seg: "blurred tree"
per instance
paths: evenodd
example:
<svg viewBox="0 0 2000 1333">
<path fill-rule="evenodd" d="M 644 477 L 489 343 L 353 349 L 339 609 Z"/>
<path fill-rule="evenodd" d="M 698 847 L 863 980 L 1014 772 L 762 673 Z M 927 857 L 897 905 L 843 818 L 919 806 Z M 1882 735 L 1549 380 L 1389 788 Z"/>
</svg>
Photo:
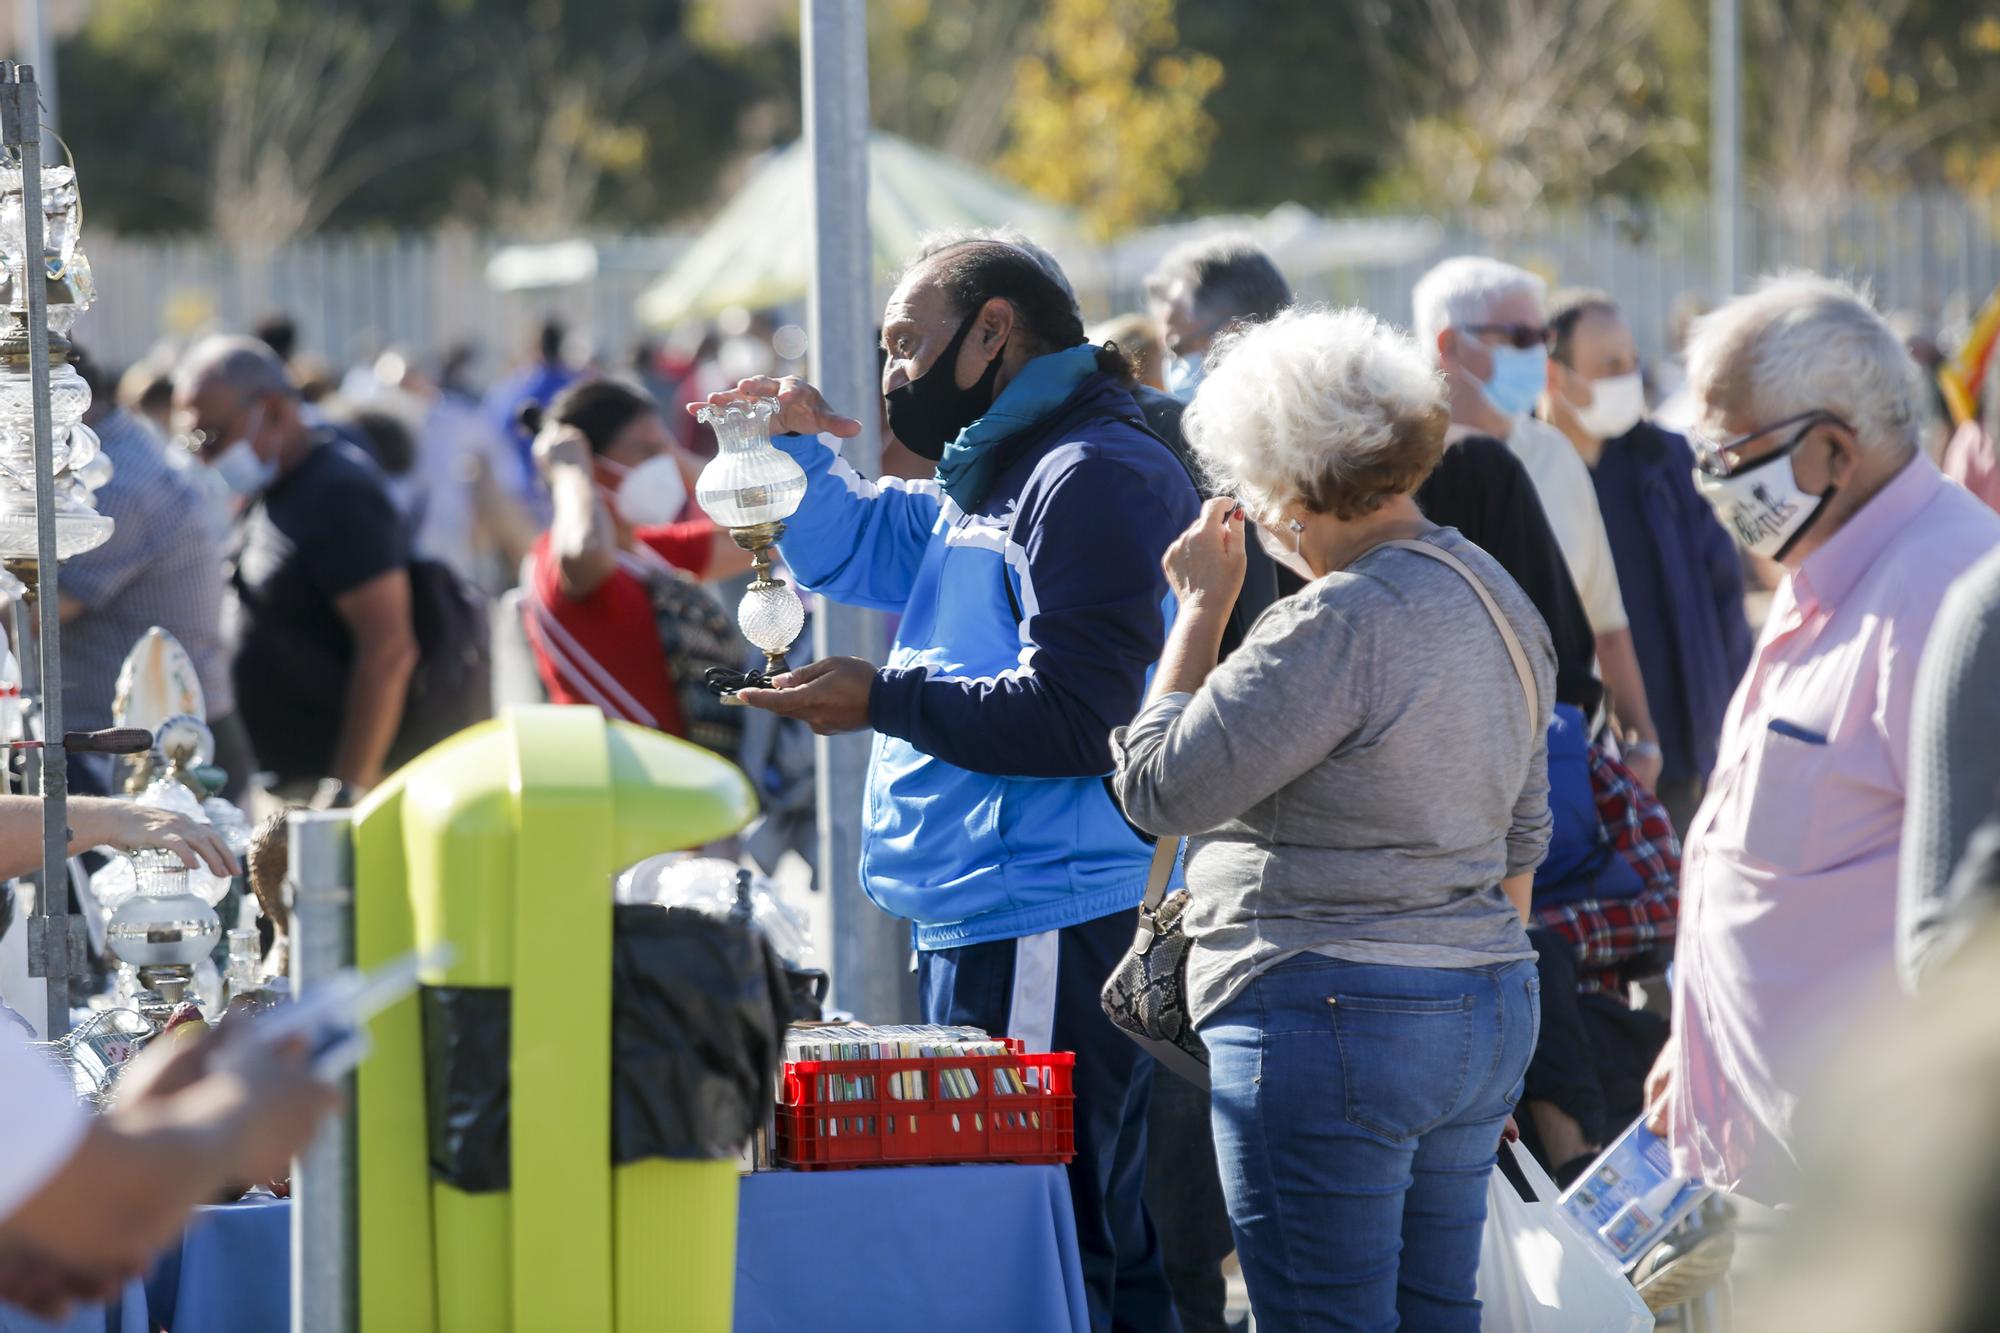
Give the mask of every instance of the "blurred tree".
<svg viewBox="0 0 2000 1333">
<path fill-rule="evenodd" d="M 972 162 L 989 162 L 1000 148 L 1007 129 L 1007 104 L 1014 87 L 1015 62 L 1033 39 L 1039 0 L 875 0 L 868 8 L 871 121 L 877 128 L 921 142 Z M 692 37 L 706 49 L 750 71 L 771 91 L 768 100 L 744 106 L 745 146 L 758 149 L 797 138 L 802 129 L 799 77 L 799 7 L 796 0 L 693 0 L 688 24 Z"/>
<path fill-rule="evenodd" d="M 153 96 L 153 113 L 183 118 L 178 132 L 161 137 L 181 149 L 152 161 L 152 186 L 235 247 L 270 248 L 316 228 L 367 179 L 412 161 L 443 141 L 449 131 L 435 123 L 406 125 L 371 142 L 366 152 L 350 151 L 349 134 L 402 27 L 391 12 L 355 6 L 300 7 L 267 0 L 102 0 L 81 38 L 88 52 L 129 69 Z M 112 95 L 116 79 L 65 80 L 66 108 L 91 106 L 104 96 L 130 116 L 136 108 Z M 87 117 L 77 129 L 79 139 L 90 144 L 94 127 Z"/>
<path fill-rule="evenodd" d="M 1396 202 L 1440 209 L 1486 207 L 1509 212 L 1544 203 L 1567 203 L 1607 194 L 1649 194 L 1693 181 L 1698 130 L 1667 101 L 1653 29 L 1655 6 L 1634 0 L 1371 0 L 1358 9 L 1355 36 L 1372 63 L 1375 106 L 1384 134 L 1386 169 L 1377 188 Z"/>
<path fill-rule="evenodd" d="M 1184 205 L 1190 212 L 1264 211 L 1286 199 L 1325 208 L 1352 201 L 1366 192 L 1384 165 L 1383 132 L 1366 96 L 1326 96 L 1323 89 L 1366 89 L 1374 72 L 1351 24 L 1323 0 L 1261 0 L 1250 23 L 1239 0 L 1178 0 L 1177 17 L 1182 39 L 1190 48 L 1212 53 L 1229 73 L 1226 88 L 1204 104 L 1216 127 L 1205 165 L 1185 184 Z"/>
<path fill-rule="evenodd" d="M 1173 210 L 1180 202 L 1182 184 L 1204 165 L 1215 123 L 1203 104 L 1222 79 L 1223 65 L 1210 55 L 1181 48 L 1172 0 L 1047 0 L 1032 52 L 1018 61 L 1010 110 L 1011 142 L 999 161 L 1004 172 L 1048 197 L 1080 208 L 1091 231 L 1108 238 Z"/>
</svg>

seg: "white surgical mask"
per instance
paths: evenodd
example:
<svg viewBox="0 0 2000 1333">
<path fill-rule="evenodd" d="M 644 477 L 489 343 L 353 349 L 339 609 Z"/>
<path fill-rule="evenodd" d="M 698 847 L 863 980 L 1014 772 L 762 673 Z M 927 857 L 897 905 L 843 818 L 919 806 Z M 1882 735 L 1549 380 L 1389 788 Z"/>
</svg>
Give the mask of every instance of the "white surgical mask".
<svg viewBox="0 0 2000 1333">
<path fill-rule="evenodd" d="M 1612 440 L 1623 436 L 1643 418 L 1646 406 L 1643 381 L 1639 372 L 1635 372 L 1589 381 L 1593 397 L 1590 403 L 1574 408 L 1579 422 L 1592 437 L 1599 440 Z"/>
<path fill-rule="evenodd" d="M 1717 478 L 1697 466 L 1693 474 L 1696 488 L 1715 511 L 1719 520 L 1741 546 L 1757 555 L 1781 560 L 1836 494 L 1833 486 L 1817 497 L 1799 485 L 1792 460 L 1799 440 L 1790 446 L 1730 476 Z"/>
<path fill-rule="evenodd" d="M 232 493 L 243 498 L 261 493 L 276 479 L 277 470 L 275 461 L 263 459 L 256 451 L 251 441 L 262 424 L 261 408 L 252 414 L 244 433 L 216 454 L 210 465 Z"/>
<path fill-rule="evenodd" d="M 1202 378 L 1204 353 L 1195 352 L 1173 358 L 1167 369 L 1166 382 L 1168 394 L 1183 403 L 1190 402 Z"/>
<path fill-rule="evenodd" d="M 623 469 L 623 475 L 614 493 L 615 502 L 619 513 L 628 524 L 636 527 L 665 525 L 678 521 L 685 507 L 687 496 L 685 479 L 676 461 L 670 454 L 655 455 L 634 466 Z M 601 460 L 615 470 L 622 466 L 607 460 Z"/>
</svg>

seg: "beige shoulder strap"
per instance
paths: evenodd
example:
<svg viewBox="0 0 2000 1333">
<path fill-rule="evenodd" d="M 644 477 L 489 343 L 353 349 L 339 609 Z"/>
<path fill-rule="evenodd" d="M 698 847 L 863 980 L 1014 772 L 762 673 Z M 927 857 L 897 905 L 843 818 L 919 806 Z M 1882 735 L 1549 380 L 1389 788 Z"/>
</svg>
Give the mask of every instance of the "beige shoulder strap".
<svg viewBox="0 0 2000 1333">
<path fill-rule="evenodd" d="M 1489 614 L 1504 642 L 1528 701 L 1531 732 L 1538 723 L 1540 713 L 1538 691 L 1526 653 L 1510 621 L 1498 606 L 1484 583 L 1455 555 L 1435 545 L 1417 540 L 1401 539 L 1387 542 L 1381 545 L 1407 550 L 1427 556 L 1451 567 L 1471 586 Z"/>
</svg>

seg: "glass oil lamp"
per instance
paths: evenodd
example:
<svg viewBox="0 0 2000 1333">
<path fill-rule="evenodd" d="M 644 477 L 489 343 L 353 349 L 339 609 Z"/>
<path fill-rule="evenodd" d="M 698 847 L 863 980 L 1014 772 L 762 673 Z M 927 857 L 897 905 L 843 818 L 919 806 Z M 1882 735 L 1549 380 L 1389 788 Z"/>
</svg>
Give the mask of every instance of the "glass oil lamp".
<svg viewBox="0 0 2000 1333">
<path fill-rule="evenodd" d="M 784 520 L 795 514 L 808 484 L 799 463 L 770 442 L 770 423 L 779 406 L 774 399 L 754 399 L 701 407 L 697 418 L 715 430 L 719 453 L 702 471 L 695 486 L 698 503 L 714 522 L 729 529 L 736 544 L 751 553 L 755 578 L 738 605 L 738 623 L 746 639 L 765 654 L 765 670 L 719 691 L 729 700 L 737 688 L 767 684 L 769 678 L 787 670 L 786 653 L 804 626 L 805 608 L 793 587 L 771 573 L 771 549 L 784 532 Z"/>
<path fill-rule="evenodd" d="M 172 853 L 150 849 L 132 855 L 138 887 L 114 912 L 106 930 L 106 942 L 121 962 L 137 968 L 140 982 L 171 1005 L 186 999 L 196 966 L 208 957 L 222 935 L 219 917 L 207 901 L 190 889 L 188 871 Z"/>
</svg>

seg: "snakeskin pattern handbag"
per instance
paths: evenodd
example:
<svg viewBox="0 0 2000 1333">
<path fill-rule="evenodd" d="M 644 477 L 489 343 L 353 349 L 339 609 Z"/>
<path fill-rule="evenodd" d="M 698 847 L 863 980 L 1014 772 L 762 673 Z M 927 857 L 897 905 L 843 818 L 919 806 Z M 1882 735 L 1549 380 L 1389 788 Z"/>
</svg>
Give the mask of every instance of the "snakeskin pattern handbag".
<svg viewBox="0 0 2000 1333">
<path fill-rule="evenodd" d="M 1181 842 L 1170 837 L 1159 842 L 1149 874 L 1134 941 L 1100 992 L 1101 1007 L 1111 1022 L 1173 1071 L 1204 1089 L 1209 1087 L 1208 1052 L 1191 1021 L 1186 996 L 1186 964 L 1190 943 L 1182 927 L 1182 917 L 1190 898 L 1185 888 L 1166 894 Z"/>
</svg>

